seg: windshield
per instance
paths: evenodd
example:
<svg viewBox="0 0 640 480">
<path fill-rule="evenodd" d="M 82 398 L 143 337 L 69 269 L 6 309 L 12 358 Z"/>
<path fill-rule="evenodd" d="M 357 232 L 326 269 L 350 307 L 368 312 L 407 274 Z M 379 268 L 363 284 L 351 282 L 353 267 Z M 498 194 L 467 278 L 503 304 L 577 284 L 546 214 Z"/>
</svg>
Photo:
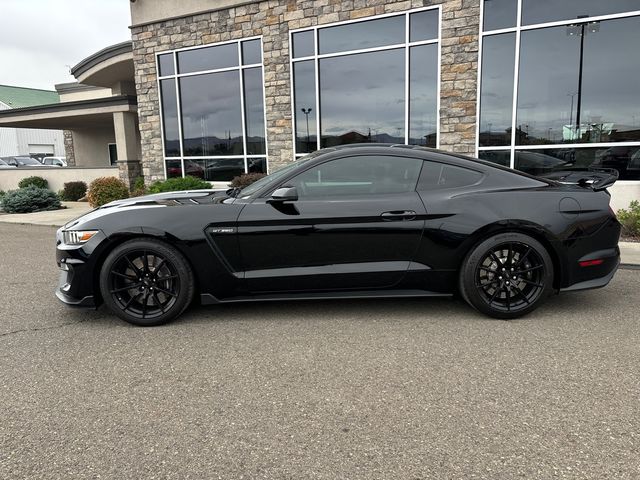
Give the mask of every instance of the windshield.
<svg viewBox="0 0 640 480">
<path fill-rule="evenodd" d="M 287 175 L 290 171 L 298 167 L 315 158 L 319 155 L 319 151 L 316 151 L 276 170 L 267 176 L 266 176 L 246 187 L 242 189 L 240 193 L 243 198 L 251 195 L 271 183 L 275 183 L 280 179 Z"/>
</svg>

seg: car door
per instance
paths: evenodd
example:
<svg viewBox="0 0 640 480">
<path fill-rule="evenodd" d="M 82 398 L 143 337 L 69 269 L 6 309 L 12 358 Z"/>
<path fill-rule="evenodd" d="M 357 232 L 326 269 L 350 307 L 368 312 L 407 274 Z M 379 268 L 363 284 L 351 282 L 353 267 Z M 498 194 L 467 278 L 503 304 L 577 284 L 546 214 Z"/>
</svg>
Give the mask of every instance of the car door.
<svg viewBox="0 0 640 480">
<path fill-rule="evenodd" d="M 402 280 L 419 245 L 424 223 L 424 206 L 415 188 L 423 160 L 401 155 L 352 155 L 331 160 L 313 166 L 280 185 L 295 187 L 298 197 L 295 201 L 274 202 L 270 197 L 255 199 L 242 210 L 238 222 L 238 236 L 247 285 L 252 293 L 315 291 L 331 291 L 353 289 L 391 288 Z"/>
</svg>

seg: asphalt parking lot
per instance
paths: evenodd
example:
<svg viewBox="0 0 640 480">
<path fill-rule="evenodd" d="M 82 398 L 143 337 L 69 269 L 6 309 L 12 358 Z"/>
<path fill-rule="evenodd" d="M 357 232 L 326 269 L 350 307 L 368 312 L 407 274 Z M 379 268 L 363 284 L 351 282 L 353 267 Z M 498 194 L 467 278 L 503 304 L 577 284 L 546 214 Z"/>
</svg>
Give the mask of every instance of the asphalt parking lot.
<svg viewBox="0 0 640 480">
<path fill-rule="evenodd" d="M 386 300 L 272 303 L 191 308 L 178 323 L 149 329 L 131 327 L 104 311 L 71 310 L 59 304 L 52 293 L 57 284 L 52 227 L 0 224 L 0 268 L 2 287 L 0 317 L 0 478 L 109 478 L 424 479 L 513 479 L 517 478 L 640 479 L 640 270 L 621 270 L 607 289 L 557 296 L 526 319 L 508 322 L 485 319 L 456 300 Z"/>
</svg>

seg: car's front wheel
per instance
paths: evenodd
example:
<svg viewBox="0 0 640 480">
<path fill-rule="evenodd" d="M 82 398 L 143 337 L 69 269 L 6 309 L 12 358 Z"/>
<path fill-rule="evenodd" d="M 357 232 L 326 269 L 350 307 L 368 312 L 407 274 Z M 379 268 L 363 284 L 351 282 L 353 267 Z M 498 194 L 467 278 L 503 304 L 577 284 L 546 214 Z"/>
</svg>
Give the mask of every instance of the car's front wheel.
<svg viewBox="0 0 640 480">
<path fill-rule="evenodd" d="M 138 326 L 154 326 L 166 323 L 174 319 L 186 309 L 193 298 L 194 286 L 192 270 L 183 256 L 176 250 L 163 242 L 152 239 L 134 239 L 117 246 L 106 258 L 100 273 L 100 290 L 106 306 L 123 320 Z"/>
<path fill-rule="evenodd" d="M 472 306 L 481 312 L 495 318 L 508 319 L 520 317 L 529 313 L 539 306 L 551 292 L 553 288 L 553 263 L 545 247 L 539 242 L 530 236 L 514 232 L 495 235 L 481 242 L 471 250 L 464 261 L 460 271 L 459 288 L 464 299 Z"/>
</svg>

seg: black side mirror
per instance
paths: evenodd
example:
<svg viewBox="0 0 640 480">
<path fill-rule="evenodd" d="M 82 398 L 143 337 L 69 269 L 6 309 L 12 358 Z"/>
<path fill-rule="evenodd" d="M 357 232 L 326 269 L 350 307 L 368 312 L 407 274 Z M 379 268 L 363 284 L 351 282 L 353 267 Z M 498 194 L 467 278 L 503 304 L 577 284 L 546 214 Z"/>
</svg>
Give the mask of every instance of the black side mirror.
<svg viewBox="0 0 640 480">
<path fill-rule="evenodd" d="M 269 201 L 272 202 L 298 201 L 297 189 L 294 187 L 282 187 L 277 189 L 273 192 Z"/>
</svg>

